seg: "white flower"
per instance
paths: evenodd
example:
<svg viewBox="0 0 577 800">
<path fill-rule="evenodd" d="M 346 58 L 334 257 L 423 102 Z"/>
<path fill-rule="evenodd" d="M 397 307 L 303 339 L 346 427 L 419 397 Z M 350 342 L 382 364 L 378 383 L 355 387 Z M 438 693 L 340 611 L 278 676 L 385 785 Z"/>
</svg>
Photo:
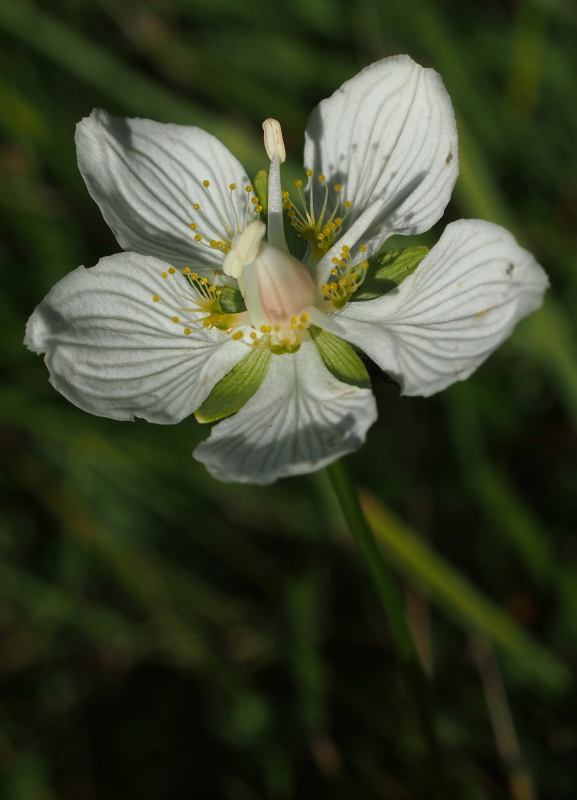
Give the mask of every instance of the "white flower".
<svg viewBox="0 0 577 800">
<path fill-rule="evenodd" d="M 286 156 L 279 123 L 265 121 L 265 146 L 271 162 L 267 193 L 256 194 L 240 164 L 220 142 L 203 130 L 137 119 L 119 120 L 97 110 L 77 126 L 78 163 L 90 192 L 125 252 L 101 260 L 94 269 L 79 268 L 59 282 L 35 311 L 28 323 L 26 345 L 46 357 L 53 385 L 72 402 L 91 413 L 125 421 L 139 416 L 156 423 L 176 423 L 194 412 L 201 421 L 223 419 L 194 453 L 217 479 L 267 484 L 283 476 L 310 472 L 359 447 L 377 412 L 362 361 L 345 341 L 357 346 L 398 382 L 405 395 L 429 395 L 469 376 L 509 334 L 517 322 L 540 305 L 548 279 L 535 261 L 502 227 L 476 220 L 453 222 L 430 253 L 409 251 L 406 280 L 386 271 L 391 258 L 375 255 L 389 235 L 425 232 L 442 216 L 458 173 L 457 133 L 451 103 L 438 74 L 402 56 L 382 60 L 363 70 L 315 109 L 306 128 L 305 178 L 288 191 L 281 185 L 280 166 Z"/>
</svg>

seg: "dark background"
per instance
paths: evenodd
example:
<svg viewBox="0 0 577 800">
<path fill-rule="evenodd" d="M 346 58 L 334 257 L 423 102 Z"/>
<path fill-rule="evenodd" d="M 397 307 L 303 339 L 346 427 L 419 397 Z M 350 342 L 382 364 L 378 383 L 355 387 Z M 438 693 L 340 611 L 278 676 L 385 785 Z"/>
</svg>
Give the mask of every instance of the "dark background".
<svg viewBox="0 0 577 800">
<path fill-rule="evenodd" d="M 404 584 L 416 637 L 432 679 L 442 741 L 457 800 L 574 800 L 577 782 L 575 691 L 577 620 L 577 545 L 575 534 L 577 379 L 575 332 L 577 277 L 577 104 L 575 100 L 577 6 L 568 0 L 491 0 L 476 4 L 453 0 L 311 0 L 235 2 L 226 0 L 5 0 L 0 6 L 0 219 L 2 384 L 0 390 L 0 441 L 3 449 L 0 584 L 0 747 L 2 800 L 306 800 L 315 798 L 429 800 L 431 783 L 420 735 L 377 597 L 344 526 L 325 474 L 286 480 L 268 489 L 218 484 L 189 455 L 208 432 L 191 419 L 173 427 L 118 423 L 85 415 L 51 389 L 43 362 L 21 346 L 26 318 L 55 282 L 80 263 L 89 265 L 119 249 L 77 172 L 73 142 L 74 124 L 99 105 L 114 114 L 200 125 L 220 137 L 250 171 L 266 166 L 260 123 L 269 115 L 281 121 L 293 169 L 299 164 L 305 120 L 316 103 L 371 61 L 402 51 L 442 74 L 456 109 L 461 139 L 462 171 L 444 221 L 424 241 L 435 242 L 447 221 L 476 216 L 506 225 L 534 253 L 552 278 L 546 302 L 470 380 L 428 400 L 399 398 L 396 386 L 376 382 L 380 416 L 363 449 L 347 459 L 383 546 Z"/>
</svg>

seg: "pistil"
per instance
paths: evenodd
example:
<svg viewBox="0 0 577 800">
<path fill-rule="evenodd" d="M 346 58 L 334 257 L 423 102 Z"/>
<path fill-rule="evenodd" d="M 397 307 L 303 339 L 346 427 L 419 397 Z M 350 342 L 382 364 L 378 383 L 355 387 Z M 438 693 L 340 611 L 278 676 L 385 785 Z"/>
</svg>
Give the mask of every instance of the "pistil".
<svg viewBox="0 0 577 800">
<path fill-rule="evenodd" d="M 271 161 L 268 182 L 268 243 L 284 252 L 289 252 L 284 233 L 283 208 L 283 198 L 280 174 L 280 165 L 286 160 L 286 152 L 280 124 L 277 120 L 270 118 L 263 121 L 264 143 L 267 154 Z"/>
</svg>

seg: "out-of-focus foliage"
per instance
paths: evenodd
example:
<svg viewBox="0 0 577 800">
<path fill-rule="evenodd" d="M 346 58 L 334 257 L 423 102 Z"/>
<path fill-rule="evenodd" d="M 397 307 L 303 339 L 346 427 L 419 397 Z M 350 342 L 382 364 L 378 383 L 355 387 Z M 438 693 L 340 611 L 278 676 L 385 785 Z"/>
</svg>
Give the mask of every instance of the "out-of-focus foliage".
<svg viewBox="0 0 577 800">
<path fill-rule="evenodd" d="M 119 249 L 76 172 L 73 126 L 96 105 L 121 115 L 200 125 L 217 134 L 253 173 L 266 165 L 259 126 L 267 115 L 280 119 L 295 172 L 307 117 L 312 107 L 368 62 L 402 51 L 441 72 L 456 108 L 461 136 L 462 173 L 445 220 L 479 216 L 505 225 L 536 255 L 553 280 L 547 302 L 473 378 L 429 400 L 399 398 L 396 387 L 374 377 L 381 415 L 363 450 L 348 459 L 379 538 L 403 580 L 419 646 L 432 677 L 441 736 L 458 800 L 573 800 L 577 781 L 576 668 L 577 617 L 576 463 L 577 137 L 577 7 L 568 0 L 489 0 L 479 5 L 450 0 L 299 0 L 285 3 L 220 0 L 5 0 L 0 6 L 0 147 L 2 372 L 0 430 L 3 451 L 0 584 L 2 800 L 201 800 L 429 798 L 430 784 L 414 710 L 404 691 L 386 625 L 369 579 L 347 535 L 325 476 L 291 479 L 267 489 L 219 485 L 189 455 L 208 430 L 189 420 L 173 428 L 99 420 L 78 411 L 50 388 L 42 361 L 21 347 L 25 319 L 55 282 L 80 263 L 90 265 Z M 435 242 L 441 226 L 421 241 Z"/>
</svg>

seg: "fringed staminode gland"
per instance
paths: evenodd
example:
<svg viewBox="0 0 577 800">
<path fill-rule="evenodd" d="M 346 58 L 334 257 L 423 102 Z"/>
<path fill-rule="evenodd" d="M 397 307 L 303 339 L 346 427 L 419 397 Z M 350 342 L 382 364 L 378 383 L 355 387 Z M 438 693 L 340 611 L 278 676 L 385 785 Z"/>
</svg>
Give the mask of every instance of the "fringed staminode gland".
<svg viewBox="0 0 577 800">
<path fill-rule="evenodd" d="M 193 219 L 189 224 L 190 229 L 194 232 L 194 241 L 202 246 L 219 250 L 225 254 L 229 252 L 234 236 L 245 229 L 251 222 L 258 218 L 263 209 L 258 198 L 254 193 L 253 187 L 249 185 L 240 188 L 234 183 L 230 183 L 228 187 L 230 202 L 224 211 L 213 198 L 210 189 L 210 180 L 205 180 L 201 183 L 207 192 L 204 203 L 195 202 L 192 207 L 195 213 Z M 246 201 L 243 215 L 239 215 L 233 199 L 234 194 L 243 190 L 246 194 Z M 210 206 L 220 221 L 220 226 L 218 230 L 203 211 L 205 202 Z"/>
<path fill-rule="evenodd" d="M 165 300 L 159 293 L 152 296 L 153 302 L 161 304 L 170 310 L 172 322 L 181 327 L 184 334 L 189 335 L 196 329 L 200 327 L 212 327 L 231 333 L 240 325 L 246 325 L 249 321 L 246 312 L 235 314 L 227 314 L 221 309 L 220 300 L 221 288 L 211 284 L 206 277 L 200 277 L 188 268 L 180 270 L 171 267 L 166 271 L 161 273 L 161 277 L 166 280 L 174 276 L 178 283 L 177 287 L 171 287 L 171 300 Z M 175 294 L 182 299 L 182 305 L 174 304 L 173 299 Z M 183 275 L 186 280 L 182 280 Z"/>
<path fill-rule="evenodd" d="M 331 270 L 329 282 L 321 287 L 324 299 L 332 304 L 334 310 L 342 309 L 347 303 L 363 282 L 369 265 L 368 260 L 352 265 L 349 247 L 343 245 L 340 258 L 335 257 L 331 260 L 334 266 Z M 360 254 L 366 252 L 366 247 L 362 245 L 359 249 Z"/>
<path fill-rule="evenodd" d="M 321 258 L 333 245 L 341 232 L 343 224 L 350 211 L 352 205 L 350 201 L 341 199 L 342 186 L 338 183 L 329 187 L 324 175 L 320 174 L 315 177 L 313 171 L 309 169 L 305 172 L 309 179 L 308 186 L 303 190 L 303 180 L 294 181 L 298 196 L 298 203 L 294 202 L 289 191 L 283 192 L 284 207 L 298 235 L 305 239 L 313 245 L 313 258 Z M 318 180 L 322 186 L 324 193 L 321 208 L 315 208 L 315 193 L 313 187 L 313 180 Z"/>
</svg>

